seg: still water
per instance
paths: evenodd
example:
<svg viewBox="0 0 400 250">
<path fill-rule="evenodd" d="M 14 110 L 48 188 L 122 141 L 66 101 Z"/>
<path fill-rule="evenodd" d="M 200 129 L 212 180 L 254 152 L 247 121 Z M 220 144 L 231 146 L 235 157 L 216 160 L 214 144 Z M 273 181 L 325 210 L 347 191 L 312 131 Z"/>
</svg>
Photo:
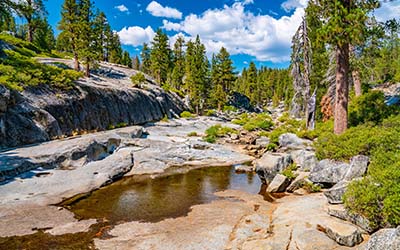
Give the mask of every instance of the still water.
<svg viewBox="0 0 400 250">
<path fill-rule="evenodd" d="M 112 223 L 117 223 L 131 221 L 138 221 L 155 222 L 167 218 L 183 216 L 189 212 L 191 206 L 198 204 L 208 203 L 219 198 L 213 194 L 216 192 L 231 189 L 241 190 L 254 194 L 260 193 L 261 182 L 256 174 L 250 173 L 236 174 L 233 167 L 211 167 L 192 170 L 187 173 L 161 177 L 154 179 L 149 179 L 138 181 L 137 178 L 127 178 L 108 186 L 93 192 L 90 196 L 69 205 L 69 208 L 75 213 L 78 218 L 103 218 L 108 220 Z"/>
</svg>

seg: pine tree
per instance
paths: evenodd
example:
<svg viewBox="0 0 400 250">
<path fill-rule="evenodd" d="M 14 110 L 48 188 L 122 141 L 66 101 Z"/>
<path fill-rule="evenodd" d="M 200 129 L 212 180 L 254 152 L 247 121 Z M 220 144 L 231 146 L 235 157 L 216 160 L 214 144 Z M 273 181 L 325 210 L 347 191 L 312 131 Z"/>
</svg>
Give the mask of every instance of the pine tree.
<svg viewBox="0 0 400 250">
<path fill-rule="evenodd" d="M 250 62 L 249 67 L 249 68 L 247 71 L 247 77 L 245 94 L 249 97 L 253 104 L 258 104 L 260 101 L 258 97 L 258 86 L 257 75 L 257 70 L 256 66 L 254 62 Z"/>
<path fill-rule="evenodd" d="M 150 55 L 151 51 L 147 43 L 144 43 L 142 47 L 141 55 L 140 53 L 142 63 L 141 65 L 141 69 L 144 73 L 149 74 L 150 72 L 150 68 L 151 64 Z"/>
<path fill-rule="evenodd" d="M 185 82 L 185 92 L 189 95 L 192 104 L 197 114 L 204 108 L 204 105 L 208 98 L 209 90 L 210 92 L 208 79 L 209 71 L 209 66 L 208 61 L 206 55 L 205 46 L 201 42 L 199 36 L 197 36 L 195 42 L 189 41 L 187 44 L 186 56 L 185 77 L 184 76 Z"/>
<path fill-rule="evenodd" d="M 336 59 L 336 86 L 335 101 L 334 130 L 335 134 L 341 134 L 347 129 L 348 121 L 348 116 L 349 80 L 349 46 L 360 44 L 365 37 L 366 27 L 365 23 L 368 18 L 368 12 L 379 6 L 379 1 L 375 0 L 361 0 L 357 1 L 345 0 L 320 0 L 319 5 L 322 18 L 326 21 L 322 27 L 321 32 L 321 37 L 330 44 L 335 47 Z"/>
<path fill-rule="evenodd" d="M 164 84 L 166 81 L 171 62 L 171 52 L 168 46 L 168 36 L 160 29 L 158 29 L 154 38 L 152 42 L 152 47 L 150 55 L 150 68 L 152 76 L 154 77 L 159 84 Z"/>
<path fill-rule="evenodd" d="M 34 33 L 36 29 L 40 23 L 39 20 L 43 18 L 46 13 L 45 7 L 42 0 L 21 0 L 23 1 L 18 1 L 18 3 L 16 6 L 17 11 L 19 15 L 25 18 L 27 22 L 27 39 L 29 42 L 33 42 L 34 34 Z"/>
<path fill-rule="evenodd" d="M 112 33 L 111 31 L 109 41 L 109 49 L 108 53 L 109 58 L 109 62 L 119 64 L 121 64 L 123 52 L 121 46 L 120 40 L 118 34 L 116 33 Z"/>
<path fill-rule="evenodd" d="M 41 20 L 43 19 L 38 20 L 38 24 L 36 30 L 35 34 L 34 32 L 33 43 L 35 44 L 42 49 L 49 52 L 53 49 L 55 48 L 56 41 L 55 40 L 53 30 L 46 18 L 45 19 Z"/>
<path fill-rule="evenodd" d="M 139 66 L 141 66 L 140 61 L 138 55 L 137 55 L 133 58 L 133 62 L 132 63 L 133 69 L 138 70 L 140 70 L 141 67 Z"/>
<path fill-rule="evenodd" d="M 0 1 L 0 32 L 3 31 L 9 31 L 14 32 L 16 31 L 16 27 L 15 20 L 12 14 L 13 6 L 15 9 L 15 3 L 9 0 L 4 0 Z"/>
<path fill-rule="evenodd" d="M 212 102 L 216 104 L 219 110 L 225 104 L 227 100 L 227 96 L 230 92 L 236 79 L 234 71 L 233 63 L 227 50 L 223 46 L 215 57 L 213 54 L 211 74 L 211 80 L 213 87 L 212 98 Z"/>
<path fill-rule="evenodd" d="M 78 51 L 79 57 L 83 59 L 85 66 L 85 73 L 86 77 L 90 76 L 90 66 L 99 56 L 99 52 L 94 43 L 95 37 L 95 33 L 93 27 L 93 20 L 94 16 L 93 11 L 93 6 L 91 0 L 80 0 L 78 7 L 79 18 L 78 19 L 79 30 L 78 41 Z"/>
<path fill-rule="evenodd" d="M 129 54 L 129 52 L 125 51 L 124 50 L 122 57 L 121 64 L 126 66 L 130 68 L 132 68 L 132 60 Z"/>
<path fill-rule="evenodd" d="M 68 41 L 69 46 L 73 54 L 74 60 L 74 69 L 78 71 L 80 70 L 79 61 L 78 51 L 79 33 L 79 28 L 78 5 L 76 0 L 65 0 L 61 10 L 61 14 L 62 18 L 59 24 L 58 28 L 62 31 L 62 35 L 63 41 Z"/>
<path fill-rule="evenodd" d="M 181 89 L 183 84 L 183 79 L 185 72 L 185 59 L 184 46 L 185 42 L 183 38 L 184 37 L 179 36 L 174 45 L 173 55 L 174 59 L 174 66 L 171 77 L 172 79 L 172 86 L 177 89 Z"/>
</svg>

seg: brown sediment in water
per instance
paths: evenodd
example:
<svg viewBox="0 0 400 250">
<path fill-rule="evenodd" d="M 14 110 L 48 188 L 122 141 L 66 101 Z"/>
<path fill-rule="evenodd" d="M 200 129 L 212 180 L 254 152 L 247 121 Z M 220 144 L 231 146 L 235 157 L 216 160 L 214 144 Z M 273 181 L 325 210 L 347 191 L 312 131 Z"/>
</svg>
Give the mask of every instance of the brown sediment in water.
<svg viewBox="0 0 400 250">
<path fill-rule="evenodd" d="M 100 222 L 91 226 L 88 232 L 54 236 L 44 232 L 43 230 L 31 235 L 0 238 L 0 250 L 7 249 L 94 249 L 93 239 L 108 237 L 107 232 L 112 229 L 114 225 L 125 222 L 134 221 L 157 222 L 167 218 L 174 218 L 187 215 L 192 206 L 211 202 L 222 198 L 213 194 L 217 192 L 232 189 L 241 190 L 250 193 L 263 195 L 265 200 L 272 202 L 274 198 L 265 191 L 266 187 L 262 186 L 259 178 L 253 173 L 245 173 L 239 174 L 235 172 L 233 167 L 210 167 L 206 168 L 195 169 L 185 173 L 159 177 L 154 179 L 139 177 L 128 177 L 88 194 L 80 195 L 62 204 L 72 211 L 78 219 L 96 218 Z"/>
</svg>

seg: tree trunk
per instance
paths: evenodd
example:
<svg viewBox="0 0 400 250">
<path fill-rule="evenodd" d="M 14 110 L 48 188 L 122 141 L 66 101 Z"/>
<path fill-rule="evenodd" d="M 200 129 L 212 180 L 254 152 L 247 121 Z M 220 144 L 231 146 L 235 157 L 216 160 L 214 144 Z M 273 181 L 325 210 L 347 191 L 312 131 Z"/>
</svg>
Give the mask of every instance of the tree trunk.
<svg viewBox="0 0 400 250">
<path fill-rule="evenodd" d="M 358 69 L 354 69 L 352 72 L 352 76 L 354 84 L 355 96 L 358 97 L 356 96 L 361 96 L 362 94 L 361 82 L 360 75 Z"/>
<path fill-rule="evenodd" d="M 27 27 L 28 26 L 27 36 L 27 40 L 31 43 L 33 42 L 33 29 L 31 21 L 28 21 Z"/>
<path fill-rule="evenodd" d="M 74 69 L 77 71 L 81 70 L 80 69 L 79 60 L 77 52 L 72 53 L 74 54 Z"/>
<path fill-rule="evenodd" d="M 341 134 L 347 129 L 348 121 L 348 96 L 349 88 L 348 84 L 349 68 L 349 44 L 346 43 L 340 46 L 338 45 L 336 49 L 336 87 L 334 119 L 334 134 Z"/>
<path fill-rule="evenodd" d="M 85 67 L 85 75 L 86 77 L 90 77 L 90 65 L 89 61 L 87 61 Z"/>
</svg>

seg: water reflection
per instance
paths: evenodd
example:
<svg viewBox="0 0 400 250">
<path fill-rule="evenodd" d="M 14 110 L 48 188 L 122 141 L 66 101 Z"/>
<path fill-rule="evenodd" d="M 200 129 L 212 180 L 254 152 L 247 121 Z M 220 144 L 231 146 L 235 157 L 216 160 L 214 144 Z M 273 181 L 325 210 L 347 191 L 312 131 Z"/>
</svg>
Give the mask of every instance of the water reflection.
<svg viewBox="0 0 400 250">
<path fill-rule="evenodd" d="M 126 221 L 144 221 L 155 222 L 166 218 L 183 216 L 189 212 L 191 206 L 198 204 L 207 203 L 219 198 L 212 193 L 229 189 L 243 190 L 255 194 L 259 193 L 261 184 L 260 180 L 252 174 L 236 174 L 233 167 L 212 167 L 201 169 L 193 170 L 185 174 L 180 174 L 154 179 L 150 179 L 139 182 L 133 178 L 128 178 L 96 191 L 87 198 L 79 201 L 71 206 L 74 213 L 82 218 L 105 218 L 115 223 Z"/>
</svg>

